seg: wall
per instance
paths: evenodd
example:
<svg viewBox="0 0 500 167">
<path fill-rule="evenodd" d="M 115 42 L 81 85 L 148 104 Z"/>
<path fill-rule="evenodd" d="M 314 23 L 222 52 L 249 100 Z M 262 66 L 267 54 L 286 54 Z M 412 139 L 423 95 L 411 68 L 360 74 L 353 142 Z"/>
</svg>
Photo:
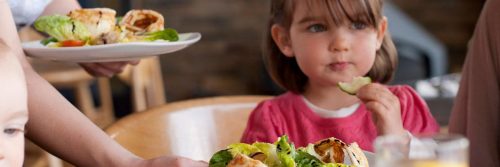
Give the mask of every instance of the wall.
<svg viewBox="0 0 500 167">
<path fill-rule="evenodd" d="M 272 84 L 264 70 L 260 51 L 263 32 L 267 19 L 269 0 L 144 0 L 143 8 L 158 10 L 165 16 L 166 26 L 174 28 L 181 32 L 201 32 L 203 36 L 201 41 L 186 49 L 173 54 L 163 55 L 161 59 L 167 98 L 172 101 L 197 97 L 217 95 L 250 94 L 268 94 L 275 93 L 276 87 Z M 466 53 L 466 44 L 472 33 L 475 23 L 484 0 L 392 0 L 395 4 L 399 6 L 413 18 L 444 43 L 448 50 L 450 63 L 450 72 L 459 72 Z"/>
<path fill-rule="evenodd" d="M 202 38 L 199 42 L 182 51 L 162 56 L 161 61 L 163 70 L 166 92 L 168 100 L 176 100 L 202 96 L 244 94 L 261 94 L 266 93 L 266 84 L 261 82 L 266 75 L 261 56 L 261 43 L 268 13 L 268 0 L 237 1 L 233 0 L 147 0 L 143 7 L 159 11 L 165 15 L 166 27 L 176 28 L 180 32 L 201 32 Z"/>
<path fill-rule="evenodd" d="M 473 30 L 483 4 L 485 0 L 392 0 L 394 4 L 398 5 L 403 10 L 414 19 L 421 24 L 432 34 L 439 40 L 446 45 L 449 56 L 448 56 L 450 63 L 450 72 L 459 72 L 465 58 L 467 42 L 471 38 Z"/>
</svg>

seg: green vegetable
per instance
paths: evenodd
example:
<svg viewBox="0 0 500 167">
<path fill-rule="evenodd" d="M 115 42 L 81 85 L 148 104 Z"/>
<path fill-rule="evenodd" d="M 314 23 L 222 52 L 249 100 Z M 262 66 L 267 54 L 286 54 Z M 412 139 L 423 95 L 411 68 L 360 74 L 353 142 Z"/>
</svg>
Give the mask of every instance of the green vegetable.
<svg viewBox="0 0 500 167">
<path fill-rule="evenodd" d="M 116 23 L 118 26 L 123 19 L 123 17 L 122 16 L 118 16 L 117 18 L 116 16 Z"/>
<path fill-rule="evenodd" d="M 351 82 L 340 82 L 338 83 L 338 87 L 343 91 L 349 94 L 354 95 L 355 95 L 360 88 L 366 85 L 372 83 L 371 78 L 367 77 L 354 77 Z"/>
<path fill-rule="evenodd" d="M 323 167 L 324 165 L 322 161 L 306 152 L 302 151 L 297 151 L 297 153 L 295 157 L 295 162 L 297 163 L 297 167 Z"/>
<path fill-rule="evenodd" d="M 349 165 L 347 165 L 339 163 L 324 163 L 318 159 L 319 155 L 318 156 L 314 149 L 314 144 L 309 144 L 308 146 L 300 148 L 298 148 L 297 154 L 295 158 L 296 164 L 297 162 L 297 167 L 352 167 Z M 317 166 L 320 162 L 321 164 L 322 165 L 318 166 Z"/>
<path fill-rule="evenodd" d="M 324 163 L 320 160 L 314 156 L 309 153 L 299 150 L 297 153 L 295 157 L 295 161 L 297 165 L 296 167 L 356 167 L 352 165 L 347 165 L 339 163 Z"/>
<path fill-rule="evenodd" d="M 262 152 L 268 158 L 262 162 L 271 167 L 279 167 L 279 161 L 276 155 L 276 149 L 273 144 L 265 143 L 259 143 L 257 142 L 251 145 L 244 143 L 239 143 L 228 145 L 228 149 L 220 151 L 214 154 L 210 160 L 209 167 L 224 167 L 238 154 L 242 154 L 248 156 L 258 152 Z"/>
<path fill-rule="evenodd" d="M 261 152 L 265 154 L 267 158 L 262 162 L 270 167 L 280 167 L 281 162 L 280 161 L 277 155 L 276 145 L 268 143 L 257 142 L 255 143 L 251 144 L 261 150 Z"/>
<path fill-rule="evenodd" d="M 41 44 L 45 45 L 45 46 L 52 42 L 58 42 L 58 40 L 57 39 L 53 37 L 51 37 L 41 40 Z"/>
<path fill-rule="evenodd" d="M 38 31 L 44 32 L 48 34 L 59 41 L 71 40 L 75 40 L 88 41 L 90 38 L 90 33 L 88 29 L 81 23 L 77 21 L 73 20 L 69 16 L 55 15 L 49 16 L 43 16 L 35 21 L 34 26 Z"/>
<path fill-rule="evenodd" d="M 253 153 L 260 152 L 260 149 L 252 145 L 244 143 L 235 143 L 237 144 L 232 144 L 228 146 L 229 150 L 230 153 L 234 156 L 239 153 L 239 154 L 243 154 L 248 156 L 249 155 Z"/>
<path fill-rule="evenodd" d="M 256 153 L 259 153 L 254 158 L 254 160 L 259 160 L 269 167 L 354 167 L 356 166 L 337 163 L 324 163 L 319 159 L 317 154 L 314 150 L 314 144 L 310 144 L 306 147 L 295 149 L 294 145 L 290 143 L 288 138 L 285 134 L 277 140 L 274 144 L 258 142 L 251 144 L 241 143 L 231 144 L 228 149 L 219 151 L 213 155 L 209 162 L 209 167 L 225 167 L 232 161 L 233 157 L 239 154 L 242 154 L 250 157 Z M 262 157 L 255 158 L 260 155 Z M 264 156 L 260 153 L 264 154 Z"/>
<path fill-rule="evenodd" d="M 178 41 L 179 39 L 179 38 L 178 34 L 176 30 L 171 28 L 167 28 L 167 29 L 160 31 L 155 32 L 147 34 L 144 40 L 149 41 L 161 40 L 172 41 Z"/>
<path fill-rule="evenodd" d="M 227 150 L 223 150 L 219 151 L 213 155 L 209 162 L 209 167 L 226 167 L 233 158 L 232 154 L 226 149 Z"/>
<path fill-rule="evenodd" d="M 296 153 L 294 145 L 289 143 L 288 140 L 288 138 L 285 134 L 284 136 L 281 136 L 275 144 L 277 149 L 277 153 L 279 160 L 280 160 L 283 167 L 295 167 L 296 164 L 295 163 L 294 158 Z"/>
</svg>

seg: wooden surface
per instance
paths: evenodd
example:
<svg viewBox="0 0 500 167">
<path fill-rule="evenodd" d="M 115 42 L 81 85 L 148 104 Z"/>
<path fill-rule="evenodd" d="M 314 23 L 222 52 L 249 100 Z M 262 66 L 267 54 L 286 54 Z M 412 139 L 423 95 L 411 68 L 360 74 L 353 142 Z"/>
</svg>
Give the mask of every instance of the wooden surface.
<svg viewBox="0 0 500 167">
<path fill-rule="evenodd" d="M 143 158 L 151 158 L 163 155 L 173 154 L 188 157 L 194 159 L 208 161 L 212 154 L 217 151 L 225 148 L 228 144 L 239 142 L 247 121 L 249 114 L 260 101 L 270 98 L 270 96 L 223 96 L 217 97 L 189 100 L 170 103 L 142 112 L 132 114 L 116 122 L 106 129 L 106 132 L 119 143 L 132 152 Z"/>
</svg>

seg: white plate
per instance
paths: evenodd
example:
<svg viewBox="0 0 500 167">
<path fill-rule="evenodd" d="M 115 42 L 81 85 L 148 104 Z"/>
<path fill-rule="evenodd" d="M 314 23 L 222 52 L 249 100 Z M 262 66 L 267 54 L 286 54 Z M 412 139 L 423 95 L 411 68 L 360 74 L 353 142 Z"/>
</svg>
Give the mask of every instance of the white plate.
<svg viewBox="0 0 500 167">
<path fill-rule="evenodd" d="M 368 161 L 368 164 L 371 166 L 375 166 L 375 154 L 371 152 L 367 151 L 363 151 L 363 152 L 365 155 Z M 345 164 L 350 165 L 352 164 L 348 156 L 345 156 L 344 159 Z"/>
<path fill-rule="evenodd" d="M 368 161 L 368 164 L 371 166 L 375 166 L 375 154 L 371 152 L 365 151 L 363 151 Z"/>
<path fill-rule="evenodd" d="M 23 48 L 27 55 L 36 58 L 59 61 L 74 62 L 99 62 L 122 61 L 137 60 L 142 58 L 160 55 L 177 51 L 185 48 L 201 39 L 201 34 L 196 32 L 192 33 L 183 33 L 179 34 L 179 40 L 174 42 L 163 41 L 147 42 L 140 42 L 118 43 L 112 44 L 77 47 L 65 47 L 53 48 L 47 47 L 41 44 L 40 41 L 34 41 L 23 43 Z"/>
</svg>

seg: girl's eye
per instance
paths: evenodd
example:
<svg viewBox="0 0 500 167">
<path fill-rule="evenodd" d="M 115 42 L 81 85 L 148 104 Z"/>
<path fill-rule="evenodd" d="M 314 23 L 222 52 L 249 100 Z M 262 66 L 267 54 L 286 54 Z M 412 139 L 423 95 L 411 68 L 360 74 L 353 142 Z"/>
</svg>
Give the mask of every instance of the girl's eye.
<svg viewBox="0 0 500 167">
<path fill-rule="evenodd" d="M 24 132 L 24 130 L 15 128 L 6 128 L 8 129 L 4 129 L 4 133 L 10 136 L 14 136 L 20 133 Z"/>
<path fill-rule="evenodd" d="M 326 27 L 323 25 L 319 24 L 315 24 L 308 27 L 308 29 L 309 32 L 321 32 L 326 31 Z"/>
<path fill-rule="evenodd" d="M 366 28 L 367 26 L 368 25 L 362 22 L 354 22 L 352 23 L 351 24 L 351 28 L 357 30 L 361 30 Z"/>
</svg>

